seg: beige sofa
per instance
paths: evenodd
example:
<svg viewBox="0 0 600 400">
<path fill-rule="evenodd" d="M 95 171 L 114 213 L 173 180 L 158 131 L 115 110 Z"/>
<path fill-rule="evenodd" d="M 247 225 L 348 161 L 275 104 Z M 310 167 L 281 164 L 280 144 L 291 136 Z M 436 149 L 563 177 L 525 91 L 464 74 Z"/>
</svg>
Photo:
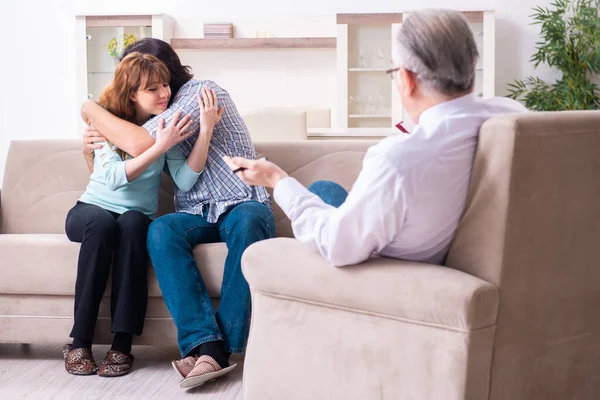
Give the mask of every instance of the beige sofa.
<svg viewBox="0 0 600 400">
<path fill-rule="evenodd" d="M 307 137 L 307 114 L 306 110 L 299 109 L 288 107 L 264 107 L 266 108 L 254 109 L 242 114 L 242 116 L 252 138 L 254 142 L 261 141 L 305 140 Z"/>
<path fill-rule="evenodd" d="M 591 400 L 600 398 L 600 112 L 530 114 L 489 120 L 482 128 L 466 212 L 454 239 L 446 267 L 376 258 L 359 266 L 336 269 L 328 265 L 317 253 L 293 239 L 279 238 L 254 244 L 243 255 L 243 270 L 252 291 L 253 317 L 245 364 L 245 400 L 279 399 L 550 400 Z"/>
<path fill-rule="evenodd" d="M 43 141 L 14 141 L 10 145 L 2 188 L 0 209 L 0 343 L 66 343 L 72 324 L 75 279 L 79 244 L 70 242 L 64 233 L 65 216 L 84 190 L 89 177 L 80 149 L 81 143 L 77 140 L 47 140 Z M 300 142 L 257 143 L 257 151 L 277 163 L 302 182 L 308 184 L 317 179 L 334 179 L 349 189 L 358 174 L 365 151 L 373 142 L 313 141 Z M 139 344 L 176 344 L 176 331 L 163 300 L 152 269 L 149 268 L 149 306 L 143 335 L 135 340 Z M 194 250 L 197 261 L 211 296 L 218 302 L 226 250 L 225 244 L 198 245 Z M 108 289 L 101 308 L 95 339 L 99 343 L 110 343 L 110 306 Z M 173 186 L 168 178 L 163 177 L 160 204 L 161 213 L 171 212 L 173 207 Z M 279 208 L 275 207 L 278 236 L 292 236 L 290 224 Z"/>
</svg>

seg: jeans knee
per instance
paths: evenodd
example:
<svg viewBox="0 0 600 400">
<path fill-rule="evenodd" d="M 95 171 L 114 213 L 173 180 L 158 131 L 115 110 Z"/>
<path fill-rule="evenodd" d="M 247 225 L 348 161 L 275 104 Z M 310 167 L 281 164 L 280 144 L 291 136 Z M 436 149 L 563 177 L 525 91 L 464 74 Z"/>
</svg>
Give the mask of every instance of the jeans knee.
<svg viewBox="0 0 600 400">
<path fill-rule="evenodd" d="M 330 205 L 335 207 L 339 207 L 345 200 L 348 194 L 346 190 L 340 185 L 334 182 L 323 180 L 315 182 L 308 187 L 308 190 L 322 199 L 326 203 Z"/>
<path fill-rule="evenodd" d="M 309 191 L 316 194 L 322 193 L 324 191 L 338 190 L 341 186 L 338 184 L 334 182 L 325 180 L 320 180 L 312 183 L 308 188 Z"/>
<path fill-rule="evenodd" d="M 165 215 L 154 220 L 149 226 L 147 238 L 147 245 L 150 252 L 154 250 L 161 250 L 169 247 L 173 240 L 179 235 L 183 236 L 183 232 L 178 232 L 180 231 L 179 227 L 170 220 L 169 215 Z"/>
<path fill-rule="evenodd" d="M 240 208 L 232 211 L 233 215 L 229 216 L 232 220 L 228 225 L 228 235 L 232 233 L 238 237 L 252 243 L 258 240 L 271 238 L 275 236 L 275 228 L 274 217 L 271 211 L 263 204 L 256 202 L 249 202 L 236 206 Z"/>
<path fill-rule="evenodd" d="M 147 245 L 149 250 L 154 249 L 159 242 L 160 244 L 160 237 L 163 236 L 162 233 L 164 231 L 164 227 L 162 222 L 159 218 L 151 223 L 148 230 L 147 241 Z"/>
</svg>

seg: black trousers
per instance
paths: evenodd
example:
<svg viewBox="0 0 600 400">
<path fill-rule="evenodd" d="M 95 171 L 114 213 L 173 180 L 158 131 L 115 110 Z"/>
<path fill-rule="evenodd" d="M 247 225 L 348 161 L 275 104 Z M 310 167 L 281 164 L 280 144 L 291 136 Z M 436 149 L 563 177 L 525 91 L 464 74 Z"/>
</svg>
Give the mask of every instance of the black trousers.
<svg viewBox="0 0 600 400">
<path fill-rule="evenodd" d="M 148 256 L 146 244 L 148 229 L 152 219 L 138 211 L 128 211 L 122 214 L 113 213 L 98 206 L 79 202 L 69 211 L 66 221 L 66 234 L 71 241 L 81 243 L 77 271 L 74 311 L 74 325 L 70 337 L 92 341 L 101 302 L 112 264 L 111 319 L 112 332 L 123 332 L 141 335 L 147 307 L 147 278 Z"/>
</svg>

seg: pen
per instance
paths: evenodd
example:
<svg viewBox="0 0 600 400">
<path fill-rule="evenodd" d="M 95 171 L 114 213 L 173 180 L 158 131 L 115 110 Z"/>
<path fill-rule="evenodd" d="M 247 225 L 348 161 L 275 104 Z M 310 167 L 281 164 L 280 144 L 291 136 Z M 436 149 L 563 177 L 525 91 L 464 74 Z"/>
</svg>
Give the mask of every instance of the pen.
<svg viewBox="0 0 600 400">
<path fill-rule="evenodd" d="M 246 170 L 246 168 L 244 167 L 240 167 L 232 171 L 235 175 L 238 172 L 240 172 L 244 170 Z M 268 160 L 267 157 L 263 157 L 258 160 Z"/>
</svg>

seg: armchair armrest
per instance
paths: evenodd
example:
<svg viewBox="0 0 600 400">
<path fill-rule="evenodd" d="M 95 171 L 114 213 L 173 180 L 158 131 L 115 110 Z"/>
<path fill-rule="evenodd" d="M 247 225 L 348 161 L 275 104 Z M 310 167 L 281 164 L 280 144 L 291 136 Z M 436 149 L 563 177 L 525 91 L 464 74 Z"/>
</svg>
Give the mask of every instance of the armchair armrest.
<svg viewBox="0 0 600 400">
<path fill-rule="evenodd" d="M 447 267 L 385 258 L 374 258 L 358 265 L 341 268 L 332 267 L 316 250 L 294 239 L 286 238 L 276 238 L 255 243 L 246 250 L 242 259 L 243 272 L 253 292 L 329 307 L 399 319 L 409 322 L 463 331 L 484 328 L 495 324 L 500 293 L 495 286 L 471 275 Z"/>
</svg>

